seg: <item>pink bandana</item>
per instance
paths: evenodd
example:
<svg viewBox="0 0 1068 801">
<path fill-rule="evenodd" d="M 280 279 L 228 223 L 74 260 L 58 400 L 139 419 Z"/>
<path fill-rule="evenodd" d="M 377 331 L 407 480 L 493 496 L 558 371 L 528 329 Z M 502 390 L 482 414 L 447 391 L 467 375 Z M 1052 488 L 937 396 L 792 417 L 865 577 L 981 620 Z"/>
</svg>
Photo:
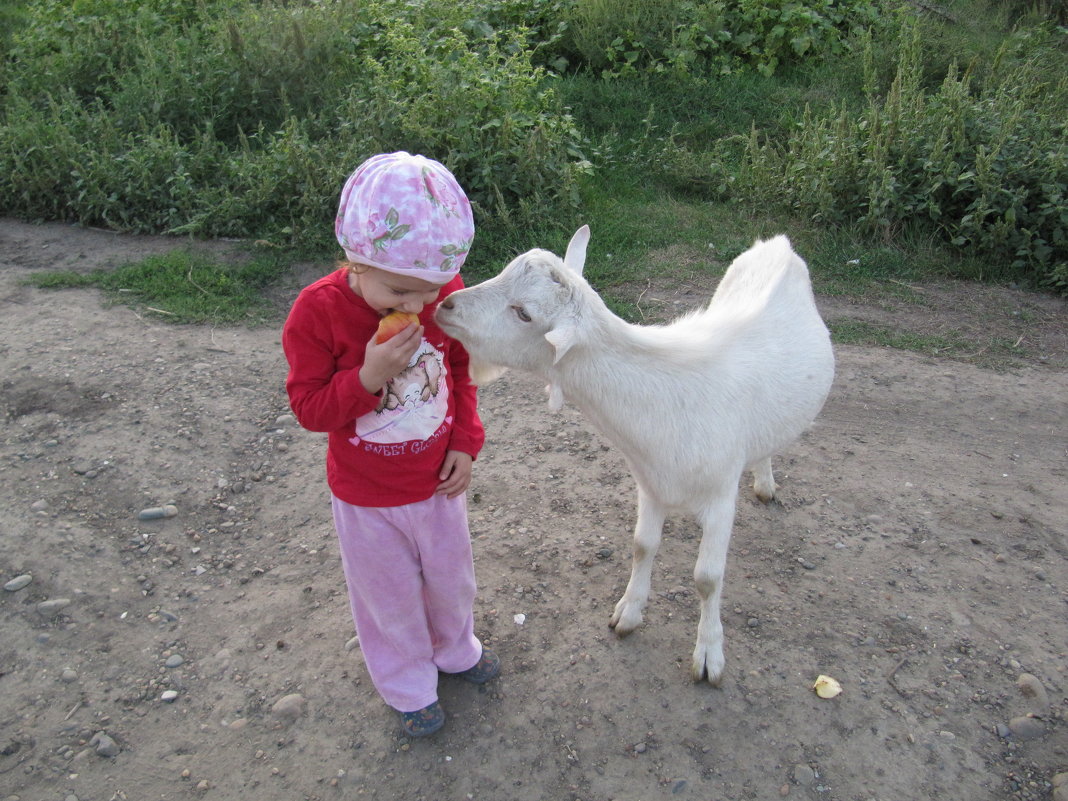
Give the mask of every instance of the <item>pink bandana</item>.
<svg viewBox="0 0 1068 801">
<path fill-rule="evenodd" d="M 373 156 L 359 166 L 347 181 L 342 192 L 335 227 L 336 236 L 348 259 L 393 273 L 409 275 L 437 284 L 447 283 L 458 273 L 469 251 L 474 235 L 473 217 L 469 201 L 453 175 L 438 161 L 404 152 Z"/>
</svg>

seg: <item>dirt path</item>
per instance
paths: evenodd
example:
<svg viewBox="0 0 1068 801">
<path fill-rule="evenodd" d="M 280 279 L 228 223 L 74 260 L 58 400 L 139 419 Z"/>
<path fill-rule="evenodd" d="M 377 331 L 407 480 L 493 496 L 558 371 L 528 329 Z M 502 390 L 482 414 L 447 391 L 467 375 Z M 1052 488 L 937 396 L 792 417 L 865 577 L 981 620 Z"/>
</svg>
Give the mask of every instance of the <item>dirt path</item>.
<svg viewBox="0 0 1068 801">
<path fill-rule="evenodd" d="M 323 440 L 294 426 L 284 398 L 278 331 L 171 326 L 104 303 L 95 290 L 41 291 L 19 284 L 34 269 L 110 265 L 174 247 L 173 241 L 0 220 L 0 584 L 0 693 L 0 799 L 107 801 L 115 799 L 424 799 L 765 801 L 780 798 L 858 801 L 1050 799 L 1053 775 L 1068 770 L 1068 316 L 1064 302 L 1003 290 L 939 285 L 918 288 L 932 303 L 893 308 L 820 300 L 826 316 L 1024 339 L 1017 366 L 998 372 L 967 362 L 875 348 L 841 346 L 835 389 L 816 426 L 776 463 L 782 502 L 766 507 L 742 493 L 723 600 L 728 670 L 722 690 L 691 683 L 688 674 L 698 611 L 691 576 L 698 534 L 689 519 L 670 520 L 643 629 L 618 641 L 606 624 L 628 575 L 633 486 L 620 459 L 570 409 L 550 414 L 538 384 L 513 375 L 483 389 L 481 404 L 490 442 L 477 465 L 470 505 L 479 581 L 478 629 L 504 659 L 504 675 L 486 689 L 447 680 L 441 692 L 450 723 L 430 741 L 408 741 L 372 689 L 353 638 L 323 478 Z M 838 678 L 845 692 L 823 701 L 809 689 L 819 673 Z M 170 502 L 179 510 L 173 518 L 139 521 L 138 511 Z"/>
</svg>

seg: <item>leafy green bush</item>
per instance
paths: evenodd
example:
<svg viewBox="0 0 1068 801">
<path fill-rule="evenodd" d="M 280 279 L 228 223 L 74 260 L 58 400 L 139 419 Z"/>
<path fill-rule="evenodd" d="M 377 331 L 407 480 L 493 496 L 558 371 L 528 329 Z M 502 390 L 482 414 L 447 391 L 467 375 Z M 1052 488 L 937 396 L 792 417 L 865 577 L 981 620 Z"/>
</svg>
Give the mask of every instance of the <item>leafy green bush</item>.
<svg viewBox="0 0 1068 801">
<path fill-rule="evenodd" d="M 42 0 L 10 43 L 13 59 L 0 119 L 0 211 L 27 217 L 76 220 L 131 231 L 179 231 L 205 236 L 245 236 L 299 242 L 328 241 L 337 195 L 349 171 L 373 152 L 406 148 L 437 158 L 453 169 L 471 196 L 481 227 L 558 217 L 573 207 L 577 181 L 589 168 L 580 151 L 581 135 L 532 60 L 522 30 L 487 31 L 470 4 L 431 0 L 416 5 L 402 0 L 375 0 L 285 5 L 194 0 L 79 0 L 73 4 Z"/>
<path fill-rule="evenodd" d="M 952 245 L 989 261 L 991 276 L 1025 276 L 1048 286 L 1063 281 L 1068 254 L 1068 78 L 1049 73 L 1049 52 L 1039 41 L 1028 44 L 1029 58 L 1009 57 L 1008 50 L 1018 42 L 1010 41 L 977 90 L 972 86 L 971 73 L 952 69 L 935 93 L 922 90 L 919 29 L 909 25 L 903 35 L 896 76 L 884 98 L 870 88 L 868 108 L 859 115 L 843 107 L 821 118 L 808 113 L 787 142 L 763 140 L 754 129 L 746 150 L 747 169 L 738 183 L 761 202 L 784 206 L 813 220 L 834 224 L 855 224 L 871 235 L 891 239 L 909 225 L 933 229 Z"/>
<path fill-rule="evenodd" d="M 880 21 L 879 5 L 870 0 L 684 0 L 650 3 L 639 0 L 575 0 L 568 13 L 568 34 L 585 65 L 608 76 L 626 75 L 639 70 L 668 70 L 702 74 L 726 74 L 747 65 L 766 75 L 771 76 L 781 65 L 840 52 L 852 34 Z"/>
</svg>

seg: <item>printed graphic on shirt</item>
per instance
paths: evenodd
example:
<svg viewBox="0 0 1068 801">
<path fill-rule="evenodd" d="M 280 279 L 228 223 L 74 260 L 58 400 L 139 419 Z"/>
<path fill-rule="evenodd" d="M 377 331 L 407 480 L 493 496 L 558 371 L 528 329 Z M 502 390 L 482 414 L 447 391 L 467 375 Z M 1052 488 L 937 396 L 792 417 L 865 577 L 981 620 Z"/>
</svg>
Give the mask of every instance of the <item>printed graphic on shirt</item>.
<svg viewBox="0 0 1068 801">
<path fill-rule="evenodd" d="M 449 393 L 445 375 L 444 355 L 424 339 L 406 369 L 390 381 L 383 390 L 381 400 L 376 410 L 356 419 L 355 436 L 349 440 L 354 446 L 363 442 L 384 444 L 429 440 L 446 420 Z"/>
</svg>

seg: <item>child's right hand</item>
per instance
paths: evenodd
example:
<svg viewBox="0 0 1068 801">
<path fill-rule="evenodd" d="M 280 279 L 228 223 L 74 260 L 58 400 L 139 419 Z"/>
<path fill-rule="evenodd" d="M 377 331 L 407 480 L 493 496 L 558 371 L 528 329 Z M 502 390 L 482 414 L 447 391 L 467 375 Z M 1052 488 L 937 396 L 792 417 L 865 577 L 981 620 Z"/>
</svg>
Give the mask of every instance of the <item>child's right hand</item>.
<svg viewBox="0 0 1068 801">
<path fill-rule="evenodd" d="M 384 343 L 377 343 L 373 334 L 366 345 L 364 362 L 359 373 L 361 383 L 369 393 L 376 394 L 382 390 L 388 381 L 407 368 L 411 359 L 421 342 L 424 330 L 423 325 L 410 325 Z"/>
</svg>

